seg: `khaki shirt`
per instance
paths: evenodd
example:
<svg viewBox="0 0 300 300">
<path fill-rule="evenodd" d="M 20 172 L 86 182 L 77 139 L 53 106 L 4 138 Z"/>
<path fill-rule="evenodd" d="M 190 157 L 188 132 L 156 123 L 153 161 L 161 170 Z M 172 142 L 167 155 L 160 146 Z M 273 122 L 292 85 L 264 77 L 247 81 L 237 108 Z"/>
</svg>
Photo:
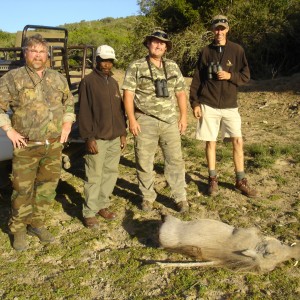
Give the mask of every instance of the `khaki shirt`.
<svg viewBox="0 0 300 300">
<path fill-rule="evenodd" d="M 170 124 L 177 121 L 177 109 L 176 111 L 177 103 L 176 92 L 182 91 L 186 89 L 184 79 L 178 65 L 173 61 L 168 59 L 164 59 L 166 68 L 169 97 L 156 97 L 154 82 L 151 79 L 151 75 L 146 58 L 143 58 L 131 63 L 126 72 L 125 78 L 121 89 L 131 91 L 135 93 L 134 102 L 136 108 L 144 113 L 155 117 Z M 160 79 L 166 79 L 163 68 L 159 68 L 150 62 L 153 75 L 153 80 Z"/>
</svg>

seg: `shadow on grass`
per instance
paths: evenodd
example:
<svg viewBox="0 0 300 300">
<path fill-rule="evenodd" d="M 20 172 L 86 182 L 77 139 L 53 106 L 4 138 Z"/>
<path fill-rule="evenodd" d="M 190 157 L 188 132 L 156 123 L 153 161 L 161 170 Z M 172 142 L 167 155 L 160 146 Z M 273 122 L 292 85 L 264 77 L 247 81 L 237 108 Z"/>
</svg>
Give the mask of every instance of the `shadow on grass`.
<svg viewBox="0 0 300 300">
<path fill-rule="evenodd" d="M 192 177 L 198 177 L 199 179 L 200 180 L 194 179 L 192 178 L 190 174 L 186 173 L 186 180 L 187 184 L 194 183 L 198 188 L 198 192 L 203 195 L 209 195 L 207 194 L 208 186 L 208 176 L 204 176 L 197 172 L 194 172 L 193 174 L 194 176 Z M 226 189 L 234 190 L 235 188 L 235 184 L 226 182 L 219 179 L 218 180 L 218 186 L 223 188 Z"/>
<path fill-rule="evenodd" d="M 11 202 L 12 188 L 11 184 L 9 184 L 2 188 L 0 188 L 0 227 L 3 233 L 9 234 L 8 222 L 10 217 L 11 211 Z"/>
<path fill-rule="evenodd" d="M 158 248 L 159 246 L 158 235 L 159 229 L 163 221 L 159 220 L 141 220 L 135 219 L 133 218 L 134 214 L 131 210 L 126 210 L 125 212 L 125 216 L 122 223 L 123 228 L 125 229 L 132 238 L 137 238 L 140 243 L 148 247 L 154 248 Z"/>
<path fill-rule="evenodd" d="M 83 221 L 82 212 L 82 208 L 84 200 L 81 194 L 78 192 L 76 190 L 73 186 L 64 181 L 59 181 L 56 191 L 57 194 L 55 200 L 60 203 L 65 213 L 66 213 L 70 216 L 78 219 L 82 222 Z"/>
</svg>

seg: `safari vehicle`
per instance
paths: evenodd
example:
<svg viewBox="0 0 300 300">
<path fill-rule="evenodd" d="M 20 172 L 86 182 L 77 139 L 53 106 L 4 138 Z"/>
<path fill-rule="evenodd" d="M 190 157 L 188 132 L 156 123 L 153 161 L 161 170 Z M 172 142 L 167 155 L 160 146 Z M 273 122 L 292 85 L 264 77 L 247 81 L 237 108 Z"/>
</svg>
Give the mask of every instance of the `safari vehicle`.
<svg viewBox="0 0 300 300">
<path fill-rule="evenodd" d="M 25 62 L 23 55 L 23 47 L 27 37 L 39 33 L 48 41 L 49 47 L 49 53 L 48 66 L 62 73 L 66 78 L 71 91 L 74 96 L 75 102 L 75 112 L 78 113 L 78 87 L 81 80 L 95 65 L 95 50 L 93 46 L 87 45 L 68 46 L 68 30 L 61 27 L 55 27 L 35 25 L 26 25 L 22 31 L 17 32 L 16 37 L 15 47 L 0 48 L 0 77 L 10 70 L 23 66 Z M 9 184 L 9 175 L 11 168 L 11 162 L 13 150 L 12 145 L 5 132 L 0 127 L 0 187 Z M 68 142 L 64 147 L 63 154 L 63 168 L 70 168 L 70 159 L 77 154 L 82 153 L 84 145 L 79 136 L 78 125 L 75 121 Z"/>
</svg>

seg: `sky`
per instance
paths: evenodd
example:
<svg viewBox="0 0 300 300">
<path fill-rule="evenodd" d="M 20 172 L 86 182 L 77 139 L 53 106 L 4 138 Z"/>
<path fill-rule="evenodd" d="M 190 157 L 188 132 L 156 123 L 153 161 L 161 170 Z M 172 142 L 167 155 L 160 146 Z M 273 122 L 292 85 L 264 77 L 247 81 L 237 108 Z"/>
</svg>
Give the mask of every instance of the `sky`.
<svg viewBox="0 0 300 300">
<path fill-rule="evenodd" d="M 65 24 L 73 23 L 77 23 L 81 21 L 90 21 L 102 19 L 107 17 L 111 17 L 115 18 L 131 16 L 139 14 L 139 7 L 136 0 L 1 0 L 1 6 L 0 29 L 5 32 L 15 33 L 18 31 L 22 31 L 25 25 L 61 26 Z"/>
</svg>

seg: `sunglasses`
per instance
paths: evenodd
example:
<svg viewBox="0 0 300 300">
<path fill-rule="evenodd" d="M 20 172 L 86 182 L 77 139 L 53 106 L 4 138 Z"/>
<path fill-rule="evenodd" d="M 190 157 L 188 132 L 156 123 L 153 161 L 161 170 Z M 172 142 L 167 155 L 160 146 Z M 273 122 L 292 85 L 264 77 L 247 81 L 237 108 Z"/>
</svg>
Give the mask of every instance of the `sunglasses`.
<svg viewBox="0 0 300 300">
<path fill-rule="evenodd" d="M 219 23 L 228 23 L 228 20 L 226 19 L 216 19 L 211 22 L 213 25 Z"/>
<path fill-rule="evenodd" d="M 151 36 L 160 37 L 161 38 L 168 39 L 168 35 L 166 33 L 158 32 L 153 32 L 155 33 L 151 34 Z"/>
</svg>

